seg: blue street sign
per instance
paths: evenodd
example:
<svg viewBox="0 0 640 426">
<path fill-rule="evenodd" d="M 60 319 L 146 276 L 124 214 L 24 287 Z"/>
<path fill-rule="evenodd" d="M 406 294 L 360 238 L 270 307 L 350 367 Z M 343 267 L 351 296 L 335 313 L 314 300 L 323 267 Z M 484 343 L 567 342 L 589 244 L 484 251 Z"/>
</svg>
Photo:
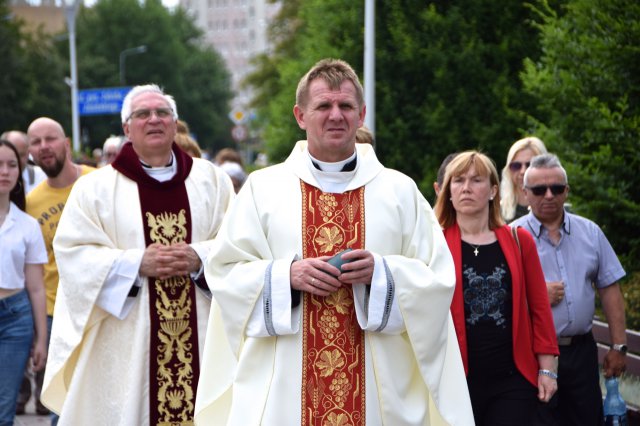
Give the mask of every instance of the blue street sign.
<svg viewBox="0 0 640 426">
<path fill-rule="evenodd" d="M 131 89 L 131 87 L 114 87 L 110 88 L 104 88 L 79 90 L 78 95 L 78 103 L 79 115 L 83 116 L 107 114 L 119 114 L 121 110 L 123 100 L 126 95 Z"/>
</svg>

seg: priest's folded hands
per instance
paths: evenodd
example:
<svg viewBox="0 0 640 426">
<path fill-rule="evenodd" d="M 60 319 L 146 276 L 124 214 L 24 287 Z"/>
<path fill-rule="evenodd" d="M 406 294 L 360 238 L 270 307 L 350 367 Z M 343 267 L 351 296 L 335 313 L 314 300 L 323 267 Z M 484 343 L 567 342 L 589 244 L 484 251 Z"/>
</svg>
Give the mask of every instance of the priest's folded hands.
<svg viewBox="0 0 640 426">
<path fill-rule="evenodd" d="M 186 243 L 183 242 L 170 245 L 164 245 L 156 243 L 150 245 L 145 249 L 140 268 L 140 273 L 142 276 L 153 277 L 164 279 L 175 276 L 187 275 L 192 272 L 197 272 L 201 266 L 201 261 L 194 249 Z"/>
<path fill-rule="evenodd" d="M 330 256 L 325 256 L 314 258 L 307 258 L 295 261 L 291 265 L 291 287 L 296 290 L 302 291 L 321 296 L 326 296 L 340 289 L 343 285 L 360 284 L 370 285 L 374 269 L 374 259 L 372 253 L 366 250 L 352 250 L 341 255 L 344 262 L 340 269 L 328 263 Z"/>
</svg>

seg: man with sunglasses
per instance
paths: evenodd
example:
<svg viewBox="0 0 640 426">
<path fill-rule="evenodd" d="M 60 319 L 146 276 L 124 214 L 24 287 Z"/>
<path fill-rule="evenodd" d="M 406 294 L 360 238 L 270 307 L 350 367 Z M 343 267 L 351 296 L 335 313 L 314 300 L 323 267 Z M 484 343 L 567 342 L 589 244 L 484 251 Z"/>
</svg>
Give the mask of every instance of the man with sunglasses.
<svg viewBox="0 0 640 426">
<path fill-rule="evenodd" d="M 174 99 L 155 85 L 135 86 L 124 99 L 121 114 L 123 130 L 127 140 L 112 163 L 79 180 L 70 195 L 57 231 L 54 246 L 60 274 L 60 289 L 56 302 L 49 361 L 42 398 L 45 404 L 60 414 L 60 425 L 124 425 L 193 424 L 193 411 L 211 295 L 202 272 L 202 267 L 234 193 L 230 179 L 221 169 L 202 159 L 193 159 L 175 144 L 178 115 Z"/>
<path fill-rule="evenodd" d="M 524 177 L 525 194 L 531 207 L 531 212 L 513 222 L 511 226 L 522 226 L 534 236 L 547 285 L 560 351 L 558 374 L 558 391 L 550 403 L 540 407 L 537 425 L 603 425 L 602 397 L 599 382 L 597 347 L 591 331 L 595 305 L 595 291 L 599 294 L 608 323 L 612 345 L 604 360 L 603 367 L 605 377 L 618 376 L 625 370 L 626 345 L 624 303 L 618 282 L 626 274 L 613 249 L 599 226 L 590 220 L 568 212 L 563 208 L 569 192 L 567 175 L 558 158 L 552 154 L 543 154 L 533 158 L 531 164 Z"/>
</svg>

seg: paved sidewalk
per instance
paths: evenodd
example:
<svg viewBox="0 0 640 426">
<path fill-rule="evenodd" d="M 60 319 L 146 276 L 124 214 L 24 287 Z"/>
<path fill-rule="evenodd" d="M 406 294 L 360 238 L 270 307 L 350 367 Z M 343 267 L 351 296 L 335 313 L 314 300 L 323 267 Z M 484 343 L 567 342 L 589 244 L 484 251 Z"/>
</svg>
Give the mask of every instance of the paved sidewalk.
<svg viewBox="0 0 640 426">
<path fill-rule="evenodd" d="M 51 422 L 49 415 L 35 415 L 35 403 L 32 397 L 25 408 L 26 414 L 22 415 L 16 416 L 14 426 L 50 426 Z"/>
</svg>

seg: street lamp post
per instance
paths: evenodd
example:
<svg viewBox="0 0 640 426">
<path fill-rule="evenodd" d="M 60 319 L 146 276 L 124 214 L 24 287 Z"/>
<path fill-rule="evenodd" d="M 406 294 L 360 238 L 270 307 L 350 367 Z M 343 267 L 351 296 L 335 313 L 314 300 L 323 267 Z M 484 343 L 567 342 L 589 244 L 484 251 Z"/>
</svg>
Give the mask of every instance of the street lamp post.
<svg viewBox="0 0 640 426">
<path fill-rule="evenodd" d="M 143 53 L 147 51 L 147 45 L 141 45 L 139 46 L 123 50 L 121 53 L 120 51 L 119 60 L 120 82 L 122 86 L 126 86 L 125 73 L 125 63 L 126 57 L 131 55 Z"/>
<path fill-rule="evenodd" d="M 73 5 L 65 5 L 65 14 L 67 22 L 69 37 L 70 59 L 70 73 L 71 75 L 68 82 L 71 88 L 72 116 L 72 134 L 73 148 L 76 152 L 80 150 L 80 129 L 78 105 L 78 81 L 77 70 L 76 49 L 75 24 L 77 12 L 81 2 L 80 0 L 74 0 Z"/>
<path fill-rule="evenodd" d="M 374 147 L 375 145 L 375 118 L 376 114 L 375 99 L 375 0 L 365 0 L 365 32 L 364 55 L 364 95 L 367 112 L 365 118 L 365 124 L 374 136 Z"/>
</svg>

